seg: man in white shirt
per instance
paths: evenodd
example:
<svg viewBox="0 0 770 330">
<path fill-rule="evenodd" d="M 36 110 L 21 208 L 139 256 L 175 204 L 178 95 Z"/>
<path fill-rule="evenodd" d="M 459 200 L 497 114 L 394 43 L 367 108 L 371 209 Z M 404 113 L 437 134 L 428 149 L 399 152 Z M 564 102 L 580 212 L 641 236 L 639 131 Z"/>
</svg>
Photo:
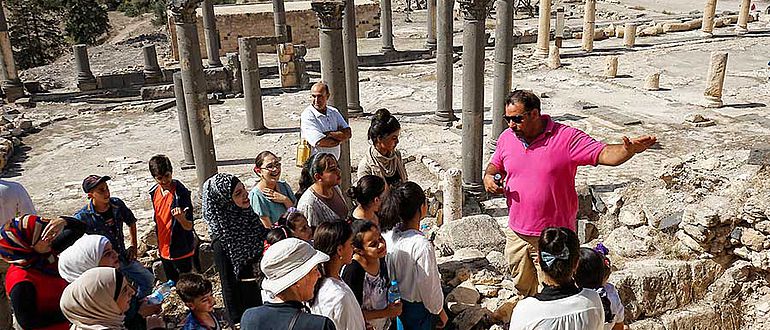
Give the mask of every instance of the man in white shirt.
<svg viewBox="0 0 770 330">
<path fill-rule="evenodd" d="M 28 193 L 24 187 L 20 183 L 0 179 L 0 227 L 12 219 L 20 215 L 31 214 L 36 214 L 34 206 Z"/>
<path fill-rule="evenodd" d="M 308 142 L 312 149 L 311 156 L 317 153 L 330 153 L 334 155 L 337 160 L 340 156 L 340 144 L 350 139 L 352 135 L 351 130 L 348 124 L 336 108 L 326 105 L 330 95 L 329 89 L 327 84 L 323 82 L 318 82 L 313 85 L 311 89 L 312 105 L 308 106 L 301 114 L 301 136 Z"/>
</svg>

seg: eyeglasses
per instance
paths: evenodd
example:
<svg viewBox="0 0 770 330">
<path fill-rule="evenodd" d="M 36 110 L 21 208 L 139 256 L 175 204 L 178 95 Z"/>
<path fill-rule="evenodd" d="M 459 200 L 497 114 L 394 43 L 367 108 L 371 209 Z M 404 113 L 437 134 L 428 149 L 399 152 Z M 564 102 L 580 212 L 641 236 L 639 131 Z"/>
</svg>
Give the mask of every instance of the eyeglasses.
<svg viewBox="0 0 770 330">
<path fill-rule="evenodd" d="M 503 118 L 509 125 L 511 122 L 518 123 L 522 123 L 524 118 L 524 115 L 522 114 L 518 115 L 512 116 L 503 116 Z"/>
<path fill-rule="evenodd" d="M 279 162 L 276 162 L 268 164 L 264 167 L 261 168 L 263 169 L 271 170 L 280 169 L 282 164 Z"/>
</svg>

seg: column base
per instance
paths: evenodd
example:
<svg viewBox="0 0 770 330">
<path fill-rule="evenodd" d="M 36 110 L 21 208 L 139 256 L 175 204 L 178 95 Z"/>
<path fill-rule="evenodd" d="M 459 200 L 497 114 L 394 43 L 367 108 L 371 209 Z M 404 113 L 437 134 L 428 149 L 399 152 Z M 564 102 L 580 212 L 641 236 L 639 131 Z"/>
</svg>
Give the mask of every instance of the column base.
<svg viewBox="0 0 770 330">
<path fill-rule="evenodd" d="M 348 115 L 351 117 L 358 117 L 364 115 L 364 111 L 362 107 L 359 105 L 353 105 L 349 104 L 348 107 Z"/>
<path fill-rule="evenodd" d="M 8 102 L 13 103 L 17 100 L 25 96 L 24 89 L 23 85 L 19 85 L 11 84 L 6 85 L 4 84 L 2 88 L 5 95 L 5 97 Z"/>
<path fill-rule="evenodd" d="M 215 62 L 207 59 L 207 67 L 210 68 L 218 68 L 223 67 L 223 65 L 221 61 L 217 61 Z"/>
<path fill-rule="evenodd" d="M 736 25 L 735 32 L 738 35 L 744 35 L 748 33 L 748 29 L 743 27 L 737 26 Z"/>
<path fill-rule="evenodd" d="M 162 73 L 158 71 L 159 72 L 151 71 L 153 72 L 144 71 L 144 78 L 145 84 L 153 84 L 160 83 L 162 80 Z"/>
<path fill-rule="evenodd" d="M 79 90 L 84 91 L 90 91 L 98 89 L 97 83 L 95 79 L 94 80 L 82 81 L 78 81 L 77 86 Z"/>
<path fill-rule="evenodd" d="M 195 165 L 194 161 L 191 163 L 186 161 L 186 160 L 182 160 L 178 163 L 180 164 L 180 169 L 183 170 L 195 169 Z"/>
<path fill-rule="evenodd" d="M 444 126 L 448 126 L 446 127 L 452 126 L 453 122 L 458 121 L 460 119 L 456 116 L 454 114 L 451 110 L 447 111 L 443 111 L 438 113 L 436 113 L 431 117 L 431 121 L 435 123 Z"/>
<path fill-rule="evenodd" d="M 706 102 L 704 106 L 707 108 L 719 108 L 723 106 L 723 101 L 722 103 L 721 97 L 717 97 L 705 95 Z"/>
<path fill-rule="evenodd" d="M 533 56 L 541 58 L 547 58 L 548 54 L 548 50 L 539 49 L 539 48 L 533 52 Z"/>
<path fill-rule="evenodd" d="M 709 38 L 713 37 L 713 32 L 711 32 L 701 31 L 701 34 L 700 34 L 702 38 Z"/>
<path fill-rule="evenodd" d="M 473 200 L 480 201 L 486 199 L 486 192 L 484 188 L 483 184 L 477 183 L 469 183 L 463 182 L 462 185 L 464 193 L 466 197 L 466 201 Z"/>
<path fill-rule="evenodd" d="M 554 43 L 556 47 L 561 48 L 562 48 L 563 42 L 563 38 L 558 37 L 554 39 Z"/>
<path fill-rule="evenodd" d="M 435 41 L 427 41 L 425 45 L 425 47 L 429 50 L 435 51 L 437 48 L 437 42 Z"/>
<path fill-rule="evenodd" d="M 243 134 L 256 136 L 260 136 L 265 134 L 269 132 L 269 129 L 265 128 L 257 129 L 247 129 L 249 128 L 239 131 Z"/>
</svg>

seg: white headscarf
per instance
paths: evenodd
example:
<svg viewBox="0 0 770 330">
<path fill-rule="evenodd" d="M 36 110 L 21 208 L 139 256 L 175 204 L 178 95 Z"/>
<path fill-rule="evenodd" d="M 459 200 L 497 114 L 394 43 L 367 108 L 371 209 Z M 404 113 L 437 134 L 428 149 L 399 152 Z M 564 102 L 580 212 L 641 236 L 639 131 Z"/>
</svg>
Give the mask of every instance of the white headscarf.
<svg viewBox="0 0 770 330">
<path fill-rule="evenodd" d="M 58 268 L 60 276 L 69 283 L 74 282 L 83 273 L 88 270 L 99 266 L 99 263 L 104 253 L 105 247 L 109 241 L 106 237 L 99 235 L 82 235 L 74 244 L 63 251 L 59 256 Z"/>
<path fill-rule="evenodd" d="M 124 315 L 116 301 L 118 294 L 125 284 L 123 276 L 117 269 L 105 267 L 96 267 L 85 272 L 75 281 L 65 288 L 60 301 L 60 307 L 65 317 L 72 323 L 71 330 L 124 330 Z"/>
</svg>

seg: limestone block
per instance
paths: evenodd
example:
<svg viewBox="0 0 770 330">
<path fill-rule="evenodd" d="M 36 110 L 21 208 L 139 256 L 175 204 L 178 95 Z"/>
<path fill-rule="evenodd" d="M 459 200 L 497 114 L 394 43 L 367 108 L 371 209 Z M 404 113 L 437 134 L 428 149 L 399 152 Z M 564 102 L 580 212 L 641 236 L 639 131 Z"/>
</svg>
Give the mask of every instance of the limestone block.
<svg viewBox="0 0 770 330">
<path fill-rule="evenodd" d="M 635 236 L 632 230 L 625 226 L 620 226 L 612 231 L 605 240 L 604 243 L 610 250 L 619 255 L 624 257 L 635 258 L 646 255 L 651 251 L 651 243 L 644 239 Z"/>
<path fill-rule="evenodd" d="M 747 247 L 751 250 L 760 252 L 764 250 L 764 244 L 767 240 L 766 236 L 760 232 L 752 228 L 744 228 L 740 240 L 743 245 Z"/>
<path fill-rule="evenodd" d="M 618 56 L 611 56 L 607 58 L 607 62 L 605 72 L 605 77 L 610 78 L 614 78 L 617 76 L 618 66 Z"/>
<path fill-rule="evenodd" d="M 655 317 L 688 304 L 692 301 L 692 272 L 687 262 L 676 260 L 641 260 L 627 263 L 626 268 L 613 273 L 610 277 L 609 282 L 614 283 L 626 308 L 626 320 L 634 320 L 640 317 Z"/>
<path fill-rule="evenodd" d="M 561 67 L 560 54 L 559 47 L 555 46 L 556 45 L 551 45 L 549 49 L 548 64 L 547 66 L 552 69 L 556 69 L 560 67 Z"/>
<path fill-rule="evenodd" d="M 656 91 L 660 89 L 660 72 L 654 72 L 647 77 L 645 81 L 645 85 L 644 88 L 649 91 Z"/>
<path fill-rule="evenodd" d="M 491 251 L 485 256 L 490 265 L 497 271 L 501 273 L 506 273 L 508 266 L 507 261 L 503 254 L 498 251 Z"/>
<path fill-rule="evenodd" d="M 451 291 L 446 298 L 446 304 L 451 312 L 457 314 L 469 308 L 476 306 L 481 296 L 471 281 L 465 281 Z"/>
<path fill-rule="evenodd" d="M 474 248 L 479 250 L 484 253 L 488 253 L 494 250 L 499 251 L 503 251 L 505 244 L 505 236 L 496 221 L 488 215 L 477 215 L 462 218 L 462 219 L 446 223 L 439 229 L 435 242 L 438 245 L 446 245 L 453 250 L 458 250 L 462 248 Z"/>
<path fill-rule="evenodd" d="M 663 33 L 663 28 L 661 27 L 656 26 L 652 26 L 643 29 L 637 34 L 640 36 L 655 36 L 659 35 Z"/>
<path fill-rule="evenodd" d="M 699 28 L 699 26 L 695 28 L 689 23 L 685 22 L 686 23 L 667 23 L 663 25 L 663 32 L 666 33 L 673 32 L 686 31 L 694 29 Z"/>
<path fill-rule="evenodd" d="M 697 241 L 687 234 L 682 230 L 676 232 L 675 236 L 683 246 L 697 253 L 701 253 L 705 251 L 704 247 Z"/>
<path fill-rule="evenodd" d="M 483 308 L 479 306 L 474 306 L 474 307 L 463 310 L 460 314 L 455 317 L 452 321 L 456 329 L 461 330 L 470 330 L 484 318 L 488 313 L 487 309 Z"/>
<path fill-rule="evenodd" d="M 487 269 L 481 269 L 473 274 L 469 280 L 475 285 L 500 286 L 503 277 L 500 273 L 496 273 Z"/>
<path fill-rule="evenodd" d="M 174 91 L 173 84 L 169 84 L 165 85 L 147 86 L 141 88 L 140 93 L 142 100 L 151 100 L 167 98 L 174 98 Z"/>
<path fill-rule="evenodd" d="M 721 313 L 717 311 L 714 307 L 704 303 L 700 303 L 687 306 L 680 310 L 661 316 L 660 320 L 665 329 L 688 329 L 711 330 L 716 330 L 731 329 L 727 324 L 723 324 L 723 320 L 728 320 L 732 318 L 726 316 L 730 311 L 730 307 L 721 308 Z"/>
<path fill-rule="evenodd" d="M 496 286 L 482 285 L 476 285 L 475 287 L 481 296 L 488 298 L 492 297 L 496 297 L 500 288 Z"/>
<path fill-rule="evenodd" d="M 689 25 L 688 31 L 689 30 L 700 29 L 702 26 L 702 19 L 693 19 L 695 20 L 686 21 L 685 23 Z"/>
<path fill-rule="evenodd" d="M 706 205 L 700 204 L 692 204 L 685 207 L 682 218 L 682 223 L 686 223 L 690 224 L 699 225 L 705 227 L 711 227 L 716 226 L 719 222 L 719 217 L 718 213 L 710 208 Z"/>
<path fill-rule="evenodd" d="M 497 322 L 505 323 L 509 323 L 511 319 L 511 315 L 513 310 L 522 297 L 520 296 L 513 296 L 509 298 L 489 298 L 482 302 L 482 306 L 488 310 L 491 314 L 492 319 Z"/>
<path fill-rule="evenodd" d="M 647 224 L 647 219 L 644 211 L 640 206 L 635 204 L 631 204 L 621 208 L 620 213 L 618 218 L 621 223 L 627 226 L 632 227 L 636 227 Z"/>
</svg>

